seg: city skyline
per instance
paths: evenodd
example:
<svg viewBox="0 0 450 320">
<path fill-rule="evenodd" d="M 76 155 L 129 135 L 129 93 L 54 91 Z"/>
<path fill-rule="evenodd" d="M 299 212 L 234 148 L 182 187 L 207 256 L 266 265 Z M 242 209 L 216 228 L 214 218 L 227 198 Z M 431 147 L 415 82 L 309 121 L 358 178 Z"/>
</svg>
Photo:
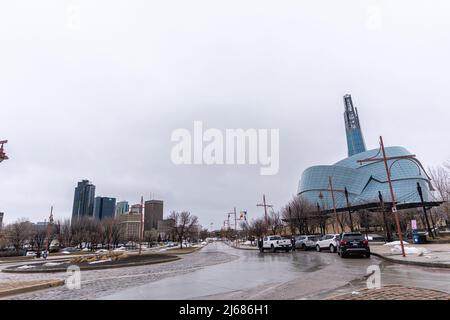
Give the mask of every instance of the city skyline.
<svg viewBox="0 0 450 320">
<path fill-rule="evenodd" d="M 444 41 L 450 28 L 445 4 L 423 4 L 407 1 L 379 5 L 379 24 L 372 25 L 368 8 L 370 1 L 360 1 L 344 7 L 329 0 L 325 5 L 333 15 L 323 11 L 323 5 L 290 1 L 277 8 L 259 1 L 251 1 L 236 11 L 234 4 L 222 3 L 219 11 L 202 2 L 187 5 L 178 0 L 179 11 L 164 3 L 123 6 L 116 1 L 80 4 L 80 29 L 67 28 L 64 3 L 53 7 L 28 1 L 33 10 L 25 11 L 13 4 L 5 4 L 0 16 L 0 23 L 5 50 L 0 54 L 2 122 L 0 140 L 8 139 L 5 150 L 9 158 L 0 164 L 0 211 L 5 213 L 4 224 L 25 217 L 37 222 L 46 219 L 53 204 L 55 219 L 71 218 L 74 184 L 83 179 L 93 180 L 97 187 L 96 193 L 139 203 L 141 197 L 163 199 L 166 212 L 187 210 L 198 216 L 201 224 L 219 229 L 232 207 L 247 211 L 249 221 L 265 214 L 257 205 L 264 195 L 277 211 L 297 192 L 298 179 L 305 168 L 318 163 L 335 163 L 347 155 L 345 130 L 342 119 L 342 95 L 350 93 L 362 121 L 366 146 L 368 150 L 378 147 L 378 137 L 382 135 L 387 146 L 403 146 L 413 151 L 426 167 L 439 165 L 450 159 L 450 151 L 446 145 L 450 131 L 446 121 L 450 118 L 448 84 L 450 44 Z M 173 165 L 170 158 L 172 131 L 181 128 L 191 128 L 195 120 L 201 120 L 208 129 L 259 128 L 280 130 L 280 163 L 278 175 L 261 177 L 258 168 L 246 165 L 220 166 Z M 102 14 L 106 5 L 109 15 Z"/>
</svg>

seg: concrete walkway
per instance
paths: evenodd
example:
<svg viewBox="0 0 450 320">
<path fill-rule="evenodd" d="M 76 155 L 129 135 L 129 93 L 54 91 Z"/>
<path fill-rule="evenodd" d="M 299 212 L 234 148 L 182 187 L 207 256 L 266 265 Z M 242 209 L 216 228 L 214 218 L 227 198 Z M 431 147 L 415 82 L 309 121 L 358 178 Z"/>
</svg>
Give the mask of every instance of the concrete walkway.
<svg viewBox="0 0 450 320">
<path fill-rule="evenodd" d="M 450 244 L 411 244 L 405 245 L 406 257 L 402 256 L 401 252 L 395 252 L 394 246 L 390 246 L 378 244 L 377 245 L 371 244 L 371 252 L 375 255 L 392 262 L 397 263 L 431 267 L 450 268 Z M 419 252 L 423 249 L 427 250 L 422 253 L 408 253 L 412 248 L 417 248 Z"/>
<path fill-rule="evenodd" d="M 358 292 L 354 292 L 336 296 L 327 299 L 330 300 L 450 300 L 450 294 L 444 292 L 433 290 L 421 288 L 417 288 L 407 287 L 395 285 L 390 285 L 379 289 L 365 289 Z"/>
</svg>

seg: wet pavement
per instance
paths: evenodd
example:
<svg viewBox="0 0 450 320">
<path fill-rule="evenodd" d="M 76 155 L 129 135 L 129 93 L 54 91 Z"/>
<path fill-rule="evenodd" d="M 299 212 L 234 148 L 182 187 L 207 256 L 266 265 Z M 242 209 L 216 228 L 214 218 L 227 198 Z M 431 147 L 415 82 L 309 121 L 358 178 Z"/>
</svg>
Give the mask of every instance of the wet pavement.
<svg viewBox="0 0 450 320">
<path fill-rule="evenodd" d="M 395 284 L 410 287 L 426 288 L 450 293 L 450 269 L 420 267 L 394 264 L 375 257 L 367 258 L 352 258 L 342 259 L 336 254 L 326 252 L 304 251 L 268 253 L 260 253 L 255 250 L 241 250 L 230 247 L 223 243 L 219 242 L 210 244 L 196 252 L 182 256 L 178 261 L 160 264 L 104 270 L 83 271 L 81 277 L 82 281 L 80 290 L 70 290 L 64 286 L 11 297 L 8 299 L 179 299 L 220 299 L 224 300 L 243 299 L 325 299 L 338 295 L 366 289 L 366 275 L 368 266 L 379 266 L 381 270 L 381 282 L 382 286 Z M 49 278 L 66 279 L 66 273 L 47 274 L 14 274 L 0 273 L 0 281 L 43 280 Z M 8 265 L 0 265 L 1 269 Z"/>
<path fill-rule="evenodd" d="M 298 251 L 291 253 L 260 253 L 256 251 L 234 249 L 222 243 L 213 243 L 201 250 L 205 253 L 220 251 L 239 256 L 239 258 L 230 262 L 206 267 L 196 271 L 131 288 L 102 297 L 101 299 L 278 299 L 283 298 L 292 299 L 338 288 L 347 284 L 352 280 L 364 277 L 368 266 L 381 263 L 377 258 L 366 259 L 362 258 L 350 259 L 341 259 L 337 254 Z"/>
</svg>

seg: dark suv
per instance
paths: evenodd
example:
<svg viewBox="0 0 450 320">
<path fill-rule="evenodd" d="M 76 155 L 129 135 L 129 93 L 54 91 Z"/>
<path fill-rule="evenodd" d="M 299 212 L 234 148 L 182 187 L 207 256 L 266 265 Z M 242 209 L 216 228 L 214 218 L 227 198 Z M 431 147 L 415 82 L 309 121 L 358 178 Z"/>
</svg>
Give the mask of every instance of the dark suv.
<svg viewBox="0 0 450 320">
<path fill-rule="evenodd" d="M 337 252 L 343 259 L 349 255 L 355 254 L 359 255 L 363 255 L 367 258 L 371 257 L 370 256 L 370 249 L 368 244 L 368 240 L 366 239 L 364 235 L 358 232 L 353 232 L 349 233 L 343 233 L 339 239 Z"/>
</svg>

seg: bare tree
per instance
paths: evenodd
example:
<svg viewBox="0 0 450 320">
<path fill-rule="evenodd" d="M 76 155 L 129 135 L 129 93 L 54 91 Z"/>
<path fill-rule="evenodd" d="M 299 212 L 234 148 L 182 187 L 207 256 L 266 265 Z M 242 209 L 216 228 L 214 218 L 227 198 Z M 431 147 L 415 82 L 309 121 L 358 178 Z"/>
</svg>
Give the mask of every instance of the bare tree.
<svg viewBox="0 0 450 320">
<path fill-rule="evenodd" d="M 71 246 L 73 241 L 73 238 L 71 230 L 71 223 L 69 219 L 67 219 L 62 222 L 58 220 L 56 224 L 58 227 L 59 232 L 57 234 L 58 241 L 60 246 L 65 247 Z"/>
<path fill-rule="evenodd" d="M 318 227 L 319 229 L 325 218 L 318 213 L 316 208 L 302 197 L 300 196 L 294 196 L 292 200 L 283 208 L 281 214 L 283 218 L 286 222 L 292 232 L 296 230 L 301 234 L 308 234 L 313 233 Z"/>
<path fill-rule="evenodd" d="M 180 243 L 180 248 L 184 248 L 182 247 L 183 241 L 190 232 L 192 232 L 193 228 L 197 225 L 198 219 L 197 217 L 186 211 L 180 212 L 172 211 L 168 219 L 173 219 L 174 223 L 172 230 L 177 239 Z"/>
<path fill-rule="evenodd" d="M 26 219 L 20 219 L 14 223 L 7 226 L 5 232 L 7 240 L 15 249 L 17 254 L 23 247 L 30 239 L 32 231 L 32 224 Z"/>
<path fill-rule="evenodd" d="M 33 226 L 30 231 L 30 244 L 36 251 L 36 256 L 38 259 L 41 255 L 41 252 L 44 248 L 45 243 L 47 236 L 47 231 L 46 229 L 41 227 Z"/>
<path fill-rule="evenodd" d="M 259 238 L 265 235 L 266 231 L 267 232 L 265 220 L 262 218 L 257 218 L 259 219 L 252 220 L 249 225 L 250 231 L 251 234 L 256 237 Z"/>
<path fill-rule="evenodd" d="M 268 217 L 268 225 L 271 231 L 272 235 L 276 235 L 281 231 L 283 227 L 283 223 L 280 216 L 280 213 L 275 211 L 271 211 Z"/>
<path fill-rule="evenodd" d="M 432 195 L 435 200 L 442 201 L 444 202 L 440 207 L 435 209 L 434 211 L 437 216 L 438 220 L 442 222 L 445 221 L 445 225 L 449 225 L 450 219 L 450 162 L 443 164 L 445 165 L 429 168 L 429 172 L 432 180 L 431 180 L 435 190 L 436 190 Z"/>
</svg>

